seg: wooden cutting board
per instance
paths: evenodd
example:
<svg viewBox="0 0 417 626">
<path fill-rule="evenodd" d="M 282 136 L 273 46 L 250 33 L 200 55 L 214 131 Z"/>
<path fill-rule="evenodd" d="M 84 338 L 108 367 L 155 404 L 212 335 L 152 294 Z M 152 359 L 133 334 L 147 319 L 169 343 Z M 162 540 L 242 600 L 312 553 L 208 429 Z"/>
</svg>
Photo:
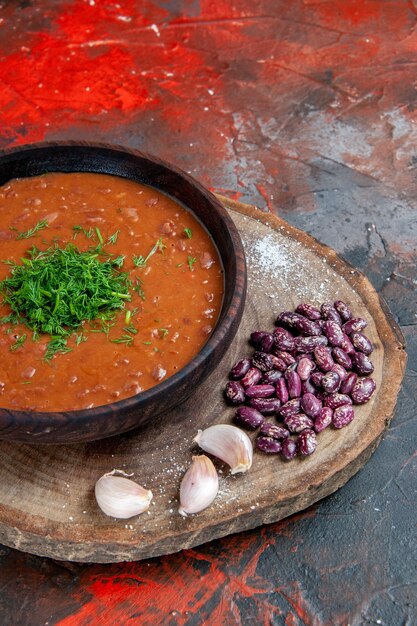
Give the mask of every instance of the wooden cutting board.
<svg viewBox="0 0 417 626">
<path fill-rule="evenodd" d="M 378 444 L 393 415 L 406 361 L 403 339 L 397 326 L 367 279 L 340 259 L 336 253 L 278 218 L 221 197 L 240 231 L 245 248 L 248 266 L 248 293 L 245 311 L 238 334 L 218 368 L 190 399 L 147 429 L 96 442 L 66 446 L 32 446 L 0 441 L 0 542 L 17 549 L 57 559 L 90 562 L 112 562 L 136 560 L 174 552 L 217 538 L 278 520 L 303 509 L 338 489 L 366 463 Z M 347 427 L 339 431 L 329 428 L 318 436 L 318 448 L 313 456 L 288 463 L 277 457 L 255 453 L 253 466 L 247 474 L 230 475 L 225 465 L 217 464 L 220 474 L 220 492 L 212 506 L 200 514 L 184 518 L 177 514 L 179 483 L 197 448 L 192 442 L 197 430 L 214 423 L 231 421 L 234 410 L 225 406 L 222 393 L 230 367 L 240 356 L 251 353 L 247 340 L 252 329 L 273 329 L 275 316 L 282 310 L 292 310 L 301 301 L 319 304 L 338 299 L 348 302 L 356 314 L 369 320 L 367 333 L 376 347 L 373 356 L 377 392 L 369 403 L 356 409 L 356 419 Z M 133 474 L 135 480 L 153 491 L 154 499 L 148 512 L 129 520 L 115 520 L 102 514 L 95 502 L 93 490 L 97 478 L 114 468 Z"/>
</svg>

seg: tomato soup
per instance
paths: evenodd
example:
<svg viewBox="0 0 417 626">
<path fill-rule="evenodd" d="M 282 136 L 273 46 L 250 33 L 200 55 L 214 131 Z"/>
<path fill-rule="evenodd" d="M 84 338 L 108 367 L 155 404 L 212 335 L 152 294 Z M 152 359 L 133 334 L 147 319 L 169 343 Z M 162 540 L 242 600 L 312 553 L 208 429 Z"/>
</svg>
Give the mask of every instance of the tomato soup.
<svg viewBox="0 0 417 626">
<path fill-rule="evenodd" d="M 221 307 L 224 287 L 222 267 L 217 250 L 205 229 L 192 214 L 171 198 L 150 187 L 114 176 L 89 173 L 50 173 L 38 177 L 15 179 L 0 188 L 0 279 L 3 285 L 16 269 L 44 251 L 70 249 L 78 252 L 91 251 L 103 260 L 111 259 L 117 271 L 126 274 L 129 288 L 120 307 L 105 323 L 100 319 L 83 322 L 61 339 L 28 326 L 24 315 L 13 318 L 11 306 L 4 298 L 0 306 L 0 348 L 2 356 L 0 375 L 0 406 L 13 409 L 45 411 L 75 410 L 95 407 L 135 395 L 172 375 L 192 359 L 205 343 L 216 323 Z M 55 305 L 59 309 L 59 293 Z M 63 272 L 63 293 L 66 279 Z"/>
</svg>

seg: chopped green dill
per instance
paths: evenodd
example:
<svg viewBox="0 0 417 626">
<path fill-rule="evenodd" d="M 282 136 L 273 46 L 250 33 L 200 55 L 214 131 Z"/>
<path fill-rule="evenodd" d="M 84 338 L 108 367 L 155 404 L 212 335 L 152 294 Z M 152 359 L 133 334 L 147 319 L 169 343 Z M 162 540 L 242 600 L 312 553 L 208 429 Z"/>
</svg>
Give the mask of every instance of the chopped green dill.
<svg viewBox="0 0 417 626">
<path fill-rule="evenodd" d="M 132 311 L 128 309 L 126 312 L 125 317 L 125 322 L 127 325 L 130 321 L 132 315 Z"/>
<path fill-rule="evenodd" d="M 41 220 L 33 227 L 27 231 L 18 233 L 17 240 L 26 239 L 31 237 L 35 235 L 38 231 L 48 227 L 48 222 L 45 220 Z"/>
<path fill-rule="evenodd" d="M 139 278 L 136 278 L 136 283 L 133 289 L 144 302 L 145 298 L 145 294 L 142 287 L 143 283 Z"/>
<path fill-rule="evenodd" d="M 156 347 L 153 348 L 154 352 L 159 352 L 159 349 Z"/>
<path fill-rule="evenodd" d="M 123 266 L 125 257 L 124 255 L 119 255 L 119 256 L 112 258 L 111 263 L 114 266 L 120 268 Z"/>
<path fill-rule="evenodd" d="M 117 230 L 113 235 L 109 236 L 108 241 L 107 243 L 114 244 L 116 243 L 118 236 L 120 232 L 120 230 Z"/>
<path fill-rule="evenodd" d="M 145 262 L 145 258 L 142 256 L 138 256 L 134 255 L 133 258 L 133 262 L 136 268 L 137 267 L 145 267 L 146 263 Z"/>
<path fill-rule="evenodd" d="M 50 362 L 54 356 L 58 353 L 64 354 L 70 352 L 72 349 L 67 346 L 67 338 L 63 336 L 56 336 L 51 339 L 47 345 L 47 348 L 44 357 L 44 361 Z"/>
<path fill-rule="evenodd" d="M 133 343 L 134 338 L 130 335 L 128 334 L 124 334 L 126 335 L 123 335 L 119 338 L 110 340 L 114 343 L 121 344 L 125 344 L 131 346 Z"/>
<path fill-rule="evenodd" d="M 163 242 L 163 238 L 159 238 L 146 257 L 133 255 L 133 262 L 136 267 L 146 267 L 147 262 L 151 256 L 153 256 L 158 250 L 164 253 L 166 246 Z"/>
<path fill-rule="evenodd" d="M 87 336 L 86 336 L 82 333 L 78 334 L 75 334 L 75 341 L 76 345 L 81 345 L 79 344 L 88 340 Z"/>
<path fill-rule="evenodd" d="M 159 331 L 161 338 L 165 338 L 168 335 L 169 331 L 169 330 L 165 328 L 160 328 Z"/>
<path fill-rule="evenodd" d="M 11 260 L 7 259 L 2 259 L 0 262 L 7 265 L 14 266 L 15 264 L 15 262 Z"/>
<path fill-rule="evenodd" d="M 130 325 L 123 328 L 123 330 L 127 333 L 134 334 L 134 335 L 138 333 L 138 331 L 135 326 L 134 327 L 131 323 Z"/>
<path fill-rule="evenodd" d="M 144 345 L 152 345 L 152 342 L 150 341 L 146 341 L 142 342 Z"/>
<path fill-rule="evenodd" d="M 28 335 L 24 334 L 20 336 L 15 340 L 15 343 L 10 346 L 10 350 L 14 352 L 15 351 L 23 345 L 26 340 L 27 336 Z"/>
<path fill-rule="evenodd" d="M 27 385 L 32 384 L 32 381 L 22 381 L 22 384 Z"/>
<path fill-rule="evenodd" d="M 187 261 L 189 267 L 192 272 L 193 270 L 193 266 L 195 263 L 196 262 L 196 258 L 192 257 L 189 254 Z"/>
<path fill-rule="evenodd" d="M 92 227 L 87 231 L 85 228 L 80 225 L 74 225 L 73 227 L 74 235 L 74 239 L 75 239 L 78 233 L 82 232 L 87 238 L 91 239 L 94 235 L 94 231 Z"/>
<path fill-rule="evenodd" d="M 9 305 L 19 321 L 35 331 L 56 336 L 66 335 L 80 326 L 83 322 L 99 319 L 102 323 L 111 320 L 117 310 L 124 308 L 125 302 L 131 299 L 129 291 L 131 283 L 127 275 L 114 266 L 112 257 L 101 260 L 99 251 L 95 248 L 82 252 L 71 243 L 64 248 L 52 247 L 42 252 L 34 247 L 29 252 L 29 257 L 22 258 L 22 265 L 16 265 L 7 278 L 0 282 L 0 291 L 3 296 L 3 302 Z M 56 344 L 52 344 L 50 352 Z"/>
<path fill-rule="evenodd" d="M 175 265 L 177 266 L 175 267 L 179 268 L 183 266 L 185 264 L 181 263 L 179 263 Z"/>
<path fill-rule="evenodd" d="M 191 239 L 192 237 L 192 230 L 189 228 L 184 228 L 184 231 L 183 231 L 187 237 L 187 238 Z"/>
<path fill-rule="evenodd" d="M 101 245 L 103 245 L 104 241 L 99 228 L 97 227 L 96 226 L 95 230 L 98 240 Z"/>
</svg>

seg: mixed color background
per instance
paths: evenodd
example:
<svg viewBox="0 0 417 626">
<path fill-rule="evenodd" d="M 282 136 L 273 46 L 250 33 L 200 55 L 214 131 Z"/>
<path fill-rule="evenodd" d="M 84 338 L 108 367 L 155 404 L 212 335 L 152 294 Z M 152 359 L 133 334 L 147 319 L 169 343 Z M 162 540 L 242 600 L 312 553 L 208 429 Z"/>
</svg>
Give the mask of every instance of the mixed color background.
<svg viewBox="0 0 417 626">
<path fill-rule="evenodd" d="M 356 626 L 364 624 L 411 626 L 417 623 L 416 529 L 416 448 L 417 342 L 416 338 L 417 178 L 417 4 L 412 0 L 121 0 L 10 0 L 0 2 L 0 148 L 45 140 L 85 140 L 115 143 L 153 153 L 183 168 L 216 192 L 275 213 L 326 243 L 367 275 L 388 303 L 407 340 L 409 363 L 395 418 L 381 445 L 365 468 L 340 491 L 302 513 L 281 522 L 163 558 L 130 564 L 84 565 L 56 562 L 0 547 L 0 622 L 5 625 L 39 626 L 136 625 L 193 625 Z"/>
</svg>

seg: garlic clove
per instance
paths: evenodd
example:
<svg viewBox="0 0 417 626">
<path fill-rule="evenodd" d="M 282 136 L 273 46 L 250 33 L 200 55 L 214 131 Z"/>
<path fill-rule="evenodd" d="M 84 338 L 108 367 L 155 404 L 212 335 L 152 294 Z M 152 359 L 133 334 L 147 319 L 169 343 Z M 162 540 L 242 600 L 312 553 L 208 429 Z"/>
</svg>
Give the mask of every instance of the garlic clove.
<svg viewBox="0 0 417 626">
<path fill-rule="evenodd" d="M 198 513 L 209 506 L 215 498 L 218 492 L 219 484 L 217 472 L 211 460 L 206 455 L 192 456 L 192 463 L 183 477 L 180 488 L 180 502 L 179 513 L 184 516 L 188 514 Z"/>
<path fill-rule="evenodd" d="M 148 509 L 153 497 L 152 491 L 145 489 L 130 479 L 120 476 L 115 476 L 113 472 L 104 475 L 96 482 L 95 489 L 95 496 L 99 507 L 106 515 L 117 518 L 126 519 L 140 514 Z"/>
<path fill-rule="evenodd" d="M 231 475 L 249 470 L 252 464 L 253 456 L 253 448 L 252 443 L 248 435 L 238 428 L 232 425 L 226 424 L 216 424 L 202 431 L 200 429 L 194 440 L 204 451 L 214 455 L 226 463 L 231 467 Z"/>
</svg>

